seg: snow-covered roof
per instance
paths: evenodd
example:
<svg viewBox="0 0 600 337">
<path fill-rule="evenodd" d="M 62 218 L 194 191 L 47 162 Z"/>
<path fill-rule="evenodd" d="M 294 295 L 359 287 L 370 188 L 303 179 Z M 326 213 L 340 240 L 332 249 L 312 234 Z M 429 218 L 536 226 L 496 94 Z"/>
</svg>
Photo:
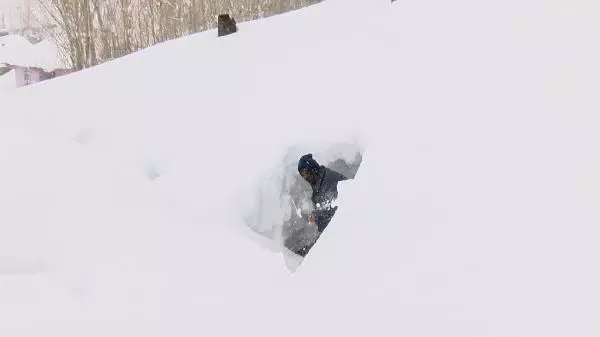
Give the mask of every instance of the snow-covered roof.
<svg viewBox="0 0 600 337">
<path fill-rule="evenodd" d="M 0 63 L 10 64 L 16 66 L 31 67 L 40 68 L 46 71 L 52 71 L 58 69 L 63 69 L 68 68 L 61 59 L 59 55 L 58 49 L 55 44 L 48 40 L 44 40 L 40 43 L 34 44 L 22 36 L 16 35 L 7 35 L 0 38 Z"/>
</svg>

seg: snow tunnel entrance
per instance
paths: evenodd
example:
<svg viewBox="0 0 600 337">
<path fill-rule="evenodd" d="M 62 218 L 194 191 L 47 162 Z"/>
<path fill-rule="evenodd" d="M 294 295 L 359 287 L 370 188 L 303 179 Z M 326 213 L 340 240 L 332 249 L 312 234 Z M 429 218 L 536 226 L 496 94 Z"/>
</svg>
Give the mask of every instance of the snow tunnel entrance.
<svg viewBox="0 0 600 337">
<path fill-rule="evenodd" d="M 329 228 L 336 226 L 335 213 L 339 207 L 338 202 L 343 202 L 344 195 L 336 193 L 338 185 L 350 184 L 355 177 L 362 162 L 363 150 L 358 145 L 350 143 L 334 143 L 308 146 L 295 146 L 288 149 L 270 174 L 262 178 L 253 194 L 252 201 L 245 218 L 245 222 L 261 245 L 277 253 L 282 253 L 289 269 L 294 270 L 299 266 L 323 233 Z M 312 153 L 312 158 L 319 164 L 319 171 L 310 184 L 298 171 L 298 164 L 301 156 Z"/>
</svg>

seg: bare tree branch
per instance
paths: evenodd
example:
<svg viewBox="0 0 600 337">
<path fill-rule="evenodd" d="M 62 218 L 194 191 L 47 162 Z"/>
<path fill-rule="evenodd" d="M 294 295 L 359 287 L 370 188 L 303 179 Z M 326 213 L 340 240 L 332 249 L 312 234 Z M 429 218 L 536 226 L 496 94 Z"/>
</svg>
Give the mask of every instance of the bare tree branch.
<svg viewBox="0 0 600 337">
<path fill-rule="evenodd" d="M 218 14 L 229 13 L 239 22 L 273 15 L 316 3 L 323 0 L 37 0 L 46 21 L 56 26 L 56 40 L 63 55 L 68 55 L 70 65 L 76 69 L 81 69 L 114 59 L 154 44 L 216 27 L 216 18 Z M 32 16 L 28 14 L 22 17 L 30 22 Z"/>
</svg>

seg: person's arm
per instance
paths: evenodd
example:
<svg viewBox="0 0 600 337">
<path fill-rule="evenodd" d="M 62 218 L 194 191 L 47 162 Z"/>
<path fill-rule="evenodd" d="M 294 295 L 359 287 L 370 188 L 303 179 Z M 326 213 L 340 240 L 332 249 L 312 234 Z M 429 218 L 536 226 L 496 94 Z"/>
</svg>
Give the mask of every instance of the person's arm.
<svg viewBox="0 0 600 337">
<path fill-rule="evenodd" d="M 336 171 L 329 169 L 327 173 L 329 176 L 328 178 L 332 181 L 338 182 L 341 181 L 348 180 L 349 178 Z"/>
</svg>

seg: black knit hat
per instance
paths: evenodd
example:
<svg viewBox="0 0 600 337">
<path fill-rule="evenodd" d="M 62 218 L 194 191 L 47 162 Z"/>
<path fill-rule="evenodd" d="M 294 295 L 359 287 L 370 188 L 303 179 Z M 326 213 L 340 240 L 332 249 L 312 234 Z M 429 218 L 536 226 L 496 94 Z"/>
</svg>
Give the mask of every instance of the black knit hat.
<svg viewBox="0 0 600 337">
<path fill-rule="evenodd" d="M 314 158 L 313 160 L 312 154 L 307 154 L 303 156 L 299 159 L 298 166 L 298 172 L 302 172 L 302 171 L 306 170 L 310 172 L 317 172 L 320 166 Z"/>
</svg>

